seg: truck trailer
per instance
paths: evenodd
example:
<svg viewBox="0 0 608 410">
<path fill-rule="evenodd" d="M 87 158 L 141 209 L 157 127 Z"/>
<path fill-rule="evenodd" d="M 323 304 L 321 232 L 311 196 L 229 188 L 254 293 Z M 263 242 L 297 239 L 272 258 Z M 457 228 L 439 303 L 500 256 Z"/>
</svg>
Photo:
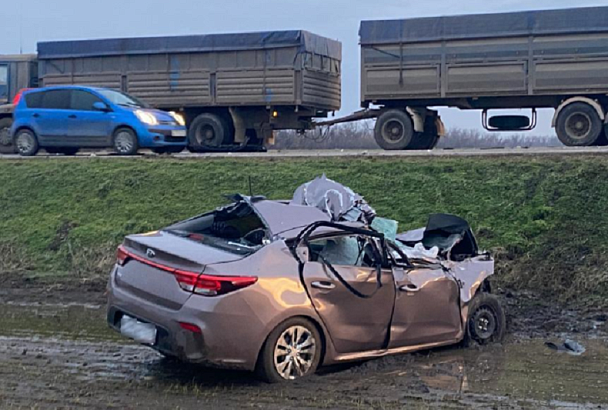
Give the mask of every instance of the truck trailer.
<svg viewBox="0 0 608 410">
<path fill-rule="evenodd" d="M 455 107 L 465 110 L 481 110 L 484 127 L 490 131 L 527 131 L 536 126 L 536 110 L 540 108 L 555 108 L 553 125 L 561 142 L 568 146 L 608 145 L 608 6 L 557 10 L 380 21 L 362 21 L 360 28 L 361 58 L 361 100 L 364 110 L 348 117 L 324 123 L 328 125 L 363 118 L 377 118 L 374 136 L 381 147 L 387 149 L 416 149 L 433 147 L 443 125 L 429 107 Z M 489 111 L 495 109 L 530 109 L 530 116 L 490 116 Z"/>
<path fill-rule="evenodd" d="M 8 153 L 13 152 L 10 131 L 10 127 L 12 124 L 13 100 L 18 92 L 22 89 L 36 87 L 38 83 L 38 66 L 35 55 L 5 55 L 0 57 L 0 153 Z"/>
<path fill-rule="evenodd" d="M 166 37 L 44 42 L 38 43 L 37 74 L 40 86 L 84 85 L 110 88 L 126 92 L 157 108 L 180 113 L 186 119 L 190 149 L 194 151 L 220 151 L 263 148 L 266 144 L 272 143 L 273 131 L 286 129 L 305 130 L 313 128 L 313 118 L 325 117 L 331 112 L 339 110 L 341 103 L 341 43 L 304 31 L 274 31 L 269 32 Z"/>
</svg>

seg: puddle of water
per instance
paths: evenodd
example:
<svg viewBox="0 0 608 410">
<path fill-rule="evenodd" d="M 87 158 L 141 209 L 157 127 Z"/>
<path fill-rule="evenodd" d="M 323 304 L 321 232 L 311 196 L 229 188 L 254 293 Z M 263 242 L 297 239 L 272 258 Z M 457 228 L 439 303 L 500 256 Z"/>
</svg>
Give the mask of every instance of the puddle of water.
<svg viewBox="0 0 608 410">
<path fill-rule="evenodd" d="M 383 375 L 393 378 L 417 379 L 431 391 L 436 390 L 458 395 L 479 394 L 548 402 L 558 407 L 562 404 L 571 403 L 608 403 L 608 344 L 603 340 L 584 340 L 579 342 L 588 350 L 580 356 L 574 356 L 548 349 L 544 340 L 533 339 L 499 346 L 491 346 L 481 349 L 448 349 L 431 353 L 429 356 L 416 356 L 406 369 L 389 371 Z"/>
<path fill-rule="evenodd" d="M 119 341 L 123 339 L 107 327 L 105 319 L 105 306 L 93 305 L 65 304 L 31 304 L 9 303 L 0 305 L 0 336 L 11 336 L 24 337 L 28 336 L 51 337 L 72 340 L 105 341 Z"/>
<path fill-rule="evenodd" d="M 322 392 L 328 389 L 353 394 L 364 391 L 367 396 L 382 399 L 404 400 L 408 397 L 451 398 L 461 404 L 470 401 L 480 408 L 478 403 L 519 403 L 517 407 L 532 408 L 546 407 L 550 408 L 579 407 L 607 408 L 608 398 L 608 342 L 600 338 L 575 340 L 587 349 L 581 356 L 574 356 L 547 348 L 543 339 L 517 339 L 504 345 L 495 345 L 477 349 L 447 348 L 419 354 L 391 357 L 336 371 L 332 370 L 290 387 L 297 390 Z M 204 369 L 200 367 L 164 360 L 150 349 L 131 344 L 106 326 L 104 306 L 18 304 L 0 304 L 0 359 L 23 366 L 29 365 L 34 373 L 42 363 L 54 372 L 68 374 L 73 379 L 94 383 L 103 380 L 131 380 L 146 381 L 162 391 L 174 385 L 193 385 L 201 391 L 214 391 L 219 388 L 233 388 L 243 393 L 275 390 L 257 383 L 251 374 Z"/>
</svg>

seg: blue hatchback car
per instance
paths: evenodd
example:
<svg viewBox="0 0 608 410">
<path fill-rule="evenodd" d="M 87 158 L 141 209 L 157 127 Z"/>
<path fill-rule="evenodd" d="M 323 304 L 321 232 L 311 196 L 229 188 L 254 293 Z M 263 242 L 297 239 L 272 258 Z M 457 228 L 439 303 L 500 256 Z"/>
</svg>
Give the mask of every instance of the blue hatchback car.
<svg viewBox="0 0 608 410">
<path fill-rule="evenodd" d="M 15 147 L 21 156 L 34 156 L 41 147 L 49 153 L 60 153 L 73 156 L 80 148 L 112 148 L 120 155 L 133 155 L 141 148 L 149 148 L 158 153 L 180 152 L 187 146 L 187 131 L 183 117 L 175 113 L 170 113 L 150 108 L 137 99 L 122 92 L 101 88 L 73 86 L 51 87 L 26 91 L 15 108 L 13 125 L 11 130 Z"/>
</svg>

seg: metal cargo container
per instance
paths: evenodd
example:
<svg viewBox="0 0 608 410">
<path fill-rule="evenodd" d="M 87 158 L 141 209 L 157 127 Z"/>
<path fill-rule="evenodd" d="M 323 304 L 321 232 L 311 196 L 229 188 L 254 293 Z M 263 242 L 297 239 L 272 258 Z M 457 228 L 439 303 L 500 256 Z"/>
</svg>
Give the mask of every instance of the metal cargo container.
<svg viewBox="0 0 608 410">
<path fill-rule="evenodd" d="M 36 59 L 36 55 L 2 55 L 0 58 L 0 105 L 10 103 L 14 97 L 21 89 L 36 86 L 38 75 Z"/>
<path fill-rule="evenodd" d="M 248 141 L 268 139 L 275 129 L 309 129 L 312 125 L 312 117 L 326 117 L 329 112 L 339 110 L 341 102 L 341 43 L 303 31 L 279 31 L 273 32 L 166 37 L 52 42 L 39 43 L 40 78 L 44 86 L 78 84 L 113 88 L 123 90 L 158 108 L 183 112 L 190 126 L 191 142 L 202 132 L 201 121 L 194 123 L 200 115 L 215 116 L 221 125 L 209 143 L 198 143 L 202 148 L 215 148 L 221 145 L 244 144 Z M 213 121 L 203 121 L 202 128 L 214 125 Z"/>
<path fill-rule="evenodd" d="M 0 58 L 0 153 L 13 153 L 12 141 L 10 135 L 10 128 L 13 122 L 12 118 L 14 106 L 11 104 L 15 96 L 21 89 L 25 88 L 36 87 L 38 83 L 38 67 L 35 55 L 2 55 Z"/>
<path fill-rule="evenodd" d="M 605 119 L 608 106 L 608 7 L 587 8 L 495 14 L 362 22 L 360 30 L 362 64 L 361 69 L 361 105 L 379 104 L 389 108 L 406 107 L 451 106 L 463 109 L 535 108 L 548 107 L 558 109 L 555 122 L 560 139 L 569 145 L 591 145 L 607 138 L 598 130 L 597 121 Z M 580 126 L 580 121 L 567 125 L 567 117 L 560 123 L 559 112 L 570 103 L 585 104 L 593 110 L 584 110 L 583 117 L 593 116 L 596 111 L 598 118 L 591 118 L 577 131 L 567 127 Z M 491 130 L 497 130 L 491 124 L 505 124 L 501 119 L 488 122 L 486 112 L 484 125 Z M 519 130 L 529 129 L 533 124 L 527 121 L 513 128 Z M 498 130 L 510 129 L 508 125 Z"/>
</svg>

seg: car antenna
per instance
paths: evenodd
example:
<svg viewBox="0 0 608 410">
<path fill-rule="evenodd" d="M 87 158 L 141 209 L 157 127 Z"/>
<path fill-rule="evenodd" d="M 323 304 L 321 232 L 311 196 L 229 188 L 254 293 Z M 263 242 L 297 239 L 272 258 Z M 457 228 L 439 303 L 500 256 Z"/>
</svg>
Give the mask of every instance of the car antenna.
<svg viewBox="0 0 608 410">
<path fill-rule="evenodd" d="M 248 176 L 249 191 L 250 197 L 254 197 L 253 196 L 252 181 L 251 176 Z"/>
</svg>

